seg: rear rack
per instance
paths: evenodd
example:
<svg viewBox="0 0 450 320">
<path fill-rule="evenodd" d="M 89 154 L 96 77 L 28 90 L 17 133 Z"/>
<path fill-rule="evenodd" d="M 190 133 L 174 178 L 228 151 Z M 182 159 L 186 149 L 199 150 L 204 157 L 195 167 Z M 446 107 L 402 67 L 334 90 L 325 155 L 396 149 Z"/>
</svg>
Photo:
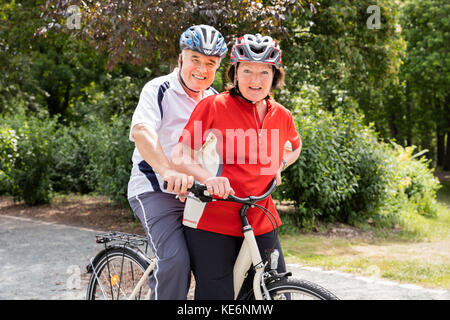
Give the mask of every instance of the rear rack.
<svg viewBox="0 0 450 320">
<path fill-rule="evenodd" d="M 111 232 L 101 233 L 96 235 L 96 243 L 106 243 L 114 241 L 120 244 L 126 245 L 143 246 L 143 245 L 147 246 L 148 244 L 147 238 L 144 236 L 133 234 L 124 233 L 122 232 L 113 231 Z"/>
</svg>

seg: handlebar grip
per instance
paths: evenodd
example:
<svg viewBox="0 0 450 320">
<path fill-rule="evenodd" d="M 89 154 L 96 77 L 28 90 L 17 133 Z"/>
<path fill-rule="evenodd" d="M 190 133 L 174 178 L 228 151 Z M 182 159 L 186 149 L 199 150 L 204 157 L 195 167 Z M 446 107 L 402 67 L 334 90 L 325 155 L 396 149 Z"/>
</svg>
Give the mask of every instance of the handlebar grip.
<svg viewBox="0 0 450 320">
<path fill-rule="evenodd" d="M 232 201 L 240 203 L 245 203 L 249 201 L 256 202 L 262 200 L 266 198 L 275 190 L 277 186 L 276 183 L 276 179 L 274 179 L 271 185 L 264 195 L 256 196 L 250 196 L 246 198 L 242 198 L 231 195 L 228 196 L 228 199 L 221 201 Z M 207 189 L 205 185 L 198 182 L 199 181 L 194 181 L 194 185 L 186 191 L 190 192 L 194 192 L 194 194 L 198 197 L 206 197 L 203 199 L 212 199 L 212 196 L 209 195 L 207 196 L 204 195 L 204 191 Z M 163 186 L 164 190 L 166 190 L 168 186 L 168 185 L 167 181 L 163 181 Z"/>
<path fill-rule="evenodd" d="M 194 183 L 192 187 L 187 189 L 190 192 L 195 189 L 201 188 L 202 184 L 201 185 L 198 181 L 194 181 Z M 163 181 L 163 189 L 167 191 L 168 183 L 167 181 Z"/>
</svg>

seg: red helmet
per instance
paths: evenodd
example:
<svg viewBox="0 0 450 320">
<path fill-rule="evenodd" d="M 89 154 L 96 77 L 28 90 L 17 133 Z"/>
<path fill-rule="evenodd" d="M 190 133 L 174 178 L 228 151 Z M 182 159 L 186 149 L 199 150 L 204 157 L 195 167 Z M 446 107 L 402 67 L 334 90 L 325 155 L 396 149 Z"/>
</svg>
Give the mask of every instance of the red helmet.
<svg viewBox="0 0 450 320">
<path fill-rule="evenodd" d="M 278 69 L 281 65 L 281 50 L 279 44 L 269 36 L 262 36 L 259 34 L 254 35 L 250 34 L 243 35 L 245 36 L 237 38 L 232 48 L 230 56 L 231 64 L 234 65 L 239 62 L 247 61 L 252 62 L 260 62 L 274 65 Z"/>
</svg>

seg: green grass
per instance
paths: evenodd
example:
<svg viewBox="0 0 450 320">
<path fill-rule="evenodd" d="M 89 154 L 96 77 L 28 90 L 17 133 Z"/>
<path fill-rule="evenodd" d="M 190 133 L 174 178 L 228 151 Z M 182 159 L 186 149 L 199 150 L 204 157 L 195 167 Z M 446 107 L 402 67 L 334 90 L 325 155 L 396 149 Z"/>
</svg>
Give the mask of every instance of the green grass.
<svg viewBox="0 0 450 320">
<path fill-rule="evenodd" d="M 403 262 L 395 261 L 388 261 L 386 266 L 382 265 L 383 270 L 382 276 L 385 278 L 389 278 L 395 280 L 427 286 L 445 288 L 450 289 L 450 272 L 448 264 L 438 263 L 431 263 L 420 260 L 412 260 Z"/>
<path fill-rule="evenodd" d="M 427 287 L 450 289 L 450 183 L 444 183 L 438 194 L 438 212 L 436 217 L 432 218 L 418 216 L 411 220 L 405 229 L 393 230 L 383 230 L 370 228 L 360 236 L 348 238 L 340 237 L 332 237 L 310 233 L 304 234 L 285 234 L 280 236 L 285 256 L 288 263 L 298 263 L 309 266 L 317 266 L 327 269 L 337 270 L 420 285 Z"/>
<path fill-rule="evenodd" d="M 441 186 L 442 186 L 438 192 L 437 196 L 437 200 L 439 203 L 447 205 L 450 209 L 450 182 L 441 182 Z"/>
<path fill-rule="evenodd" d="M 328 270 L 337 270 L 369 276 L 384 278 L 431 287 L 445 288 L 450 289 L 450 260 L 447 253 L 433 255 L 427 254 L 427 247 L 421 247 L 421 243 L 407 243 L 414 253 L 409 256 L 405 248 L 404 243 L 373 240 L 369 242 L 363 239 L 348 240 L 344 239 L 333 239 L 308 235 L 290 236 L 281 237 L 285 257 L 288 263 L 298 263 L 309 266 L 318 266 Z"/>
<path fill-rule="evenodd" d="M 423 216 L 416 216 L 412 219 L 413 225 L 410 226 L 410 229 L 416 231 L 419 239 L 425 241 L 430 241 L 444 239 L 450 239 L 450 182 L 441 183 L 442 187 L 437 194 L 437 206 L 438 212 L 436 218 L 427 218 Z"/>
</svg>

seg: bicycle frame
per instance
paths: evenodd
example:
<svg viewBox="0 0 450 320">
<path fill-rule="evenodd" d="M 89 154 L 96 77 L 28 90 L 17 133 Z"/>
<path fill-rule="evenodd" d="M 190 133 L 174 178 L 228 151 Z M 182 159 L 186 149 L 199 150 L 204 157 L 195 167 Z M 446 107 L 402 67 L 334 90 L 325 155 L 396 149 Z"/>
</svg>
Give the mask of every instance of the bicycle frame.
<svg viewBox="0 0 450 320">
<path fill-rule="evenodd" d="M 245 279 L 246 274 L 253 263 L 255 274 L 253 280 L 253 287 L 254 295 L 256 300 L 263 300 L 263 290 L 266 299 L 271 299 L 266 289 L 263 277 L 265 265 L 260 254 L 253 229 L 249 223 L 247 217 L 247 210 L 256 203 L 257 197 L 251 197 L 253 202 L 243 204 L 239 212 L 243 228 L 244 240 L 241 247 L 233 268 L 233 283 L 235 295 L 234 298 L 236 300 Z M 201 202 L 208 201 L 227 201 L 225 200 L 213 199 L 206 196 L 201 192 L 197 192 L 194 196 L 187 196 Z M 154 263 L 152 263 L 143 276 L 133 293 L 135 294 L 151 272 L 152 266 L 154 267 Z M 276 186 L 276 181 L 274 180 L 271 187 L 267 193 L 266 197 L 273 191 Z M 132 294 L 128 299 L 134 299 L 134 295 Z M 232 197 L 236 199 L 240 198 Z M 229 201 L 234 201 L 230 199 Z"/>
<path fill-rule="evenodd" d="M 276 186 L 276 181 L 274 180 L 271 186 L 264 196 L 256 197 L 251 197 L 243 199 L 232 196 L 228 197 L 231 199 L 213 199 L 211 196 L 203 194 L 207 187 L 199 188 L 192 195 L 187 196 L 201 202 L 218 201 L 230 201 L 239 202 L 243 204 L 239 212 L 243 227 L 242 231 L 244 236 L 244 240 L 241 247 L 233 268 L 233 283 L 235 295 L 233 299 L 237 299 L 246 276 L 247 272 L 253 263 L 255 274 L 253 280 L 253 292 L 256 300 L 263 300 L 263 292 L 266 299 L 270 300 L 270 296 L 266 288 L 264 280 L 264 272 L 266 264 L 264 263 L 260 253 L 258 247 L 253 229 L 249 223 L 247 217 L 247 212 L 250 207 L 257 206 L 256 202 L 269 196 Z M 128 300 L 133 300 L 155 267 L 157 262 L 157 258 L 153 258 L 146 270 L 128 298 Z M 95 266 L 91 260 L 92 268 L 95 274 Z M 150 289 L 146 297 L 149 299 Z"/>
<path fill-rule="evenodd" d="M 253 281 L 253 288 L 256 301 L 257 300 L 263 300 L 262 289 L 261 291 L 262 277 L 265 267 L 262 263 L 262 260 L 253 231 L 250 225 L 246 224 L 248 229 L 244 234 L 244 240 L 235 263 L 233 271 L 234 283 L 235 301 L 237 298 L 240 290 L 245 279 L 245 276 L 251 265 L 255 266 L 255 273 Z M 154 258 L 149 266 L 144 273 L 131 294 L 128 298 L 128 300 L 134 300 L 137 294 L 153 270 L 156 264 L 156 258 Z M 150 290 L 146 297 L 148 299 L 150 294 Z"/>
<path fill-rule="evenodd" d="M 245 274 L 249 269 L 251 265 L 255 266 L 255 275 L 253 281 L 253 286 L 255 298 L 257 300 L 263 300 L 261 289 L 261 285 L 262 275 L 264 271 L 264 266 L 262 263 L 262 259 L 258 249 L 254 233 L 250 230 L 244 234 L 244 241 L 242 245 L 235 263 L 233 271 L 235 299 L 236 300 L 245 278 Z"/>
<path fill-rule="evenodd" d="M 136 286 L 133 291 L 128 298 L 128 300 L 134 300 L 136 296 L 137 292 L 138 293 L 142 286 L 148 278 L 149 275 L 153 270 L 156 264 L 156 258 L 154 258 L 149 266 L 144 273 L 141 278 L 138 282 Z M 146 299 L 149 300 L 150 296 L 150 290 L 149 290 L 146 296 Z"/>
<path fill-rule="evenodd" d="M 240 210 L 240 215 L 243 227 L 244 240 L 235 263 L 233 271 L 233 276 L 235 297 L 234 298 L 236 301 L 245 278 L 246 273 L 253 263 L 255 274 L 253 280 L 253 288 L 256 301 L 257 300 L 263 300 L 262 287 L 265 291 L 265 285 L 263 281 L 263 276 L 265 265 L 260 254 L 253 229 L 249 223 L 247 217 L 247 212 L 250 205 L 244 204 Z M 270 295 L 266 294 L 266 299 L 270 299 Z"/>
</svg>

